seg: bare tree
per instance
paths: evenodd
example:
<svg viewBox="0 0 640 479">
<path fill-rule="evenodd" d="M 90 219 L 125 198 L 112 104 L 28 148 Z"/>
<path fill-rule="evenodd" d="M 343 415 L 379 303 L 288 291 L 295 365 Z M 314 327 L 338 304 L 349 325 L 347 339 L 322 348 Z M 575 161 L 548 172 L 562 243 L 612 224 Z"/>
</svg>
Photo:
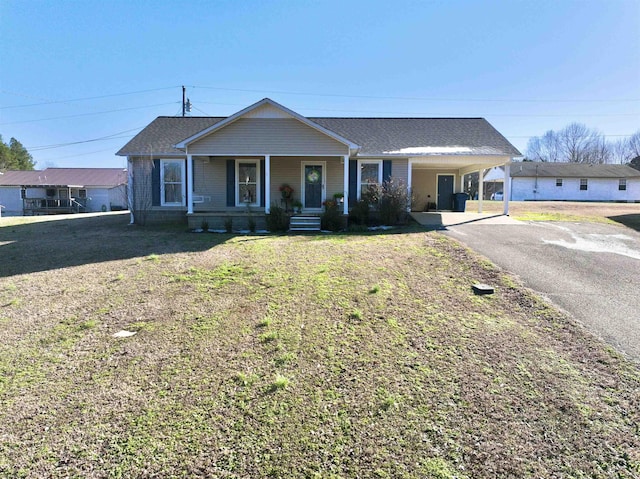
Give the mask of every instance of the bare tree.
<svg viewBox="0 0 640 479">
<path fill-rule="evenodd" d="M 615 163 L 624 164 L 630 164 L 635 159 L 640 157 L 640 130 L 639 130 L 628 138 L 623 138 L 610 144 L 611 154 Z M 636 161 L 640 163 L 640 159 Z"/>
<path fill-rule="evenodd" d="M 533 161 L 555 162 L 562 161 L 562 155 L 559 135 L 554 130 L 549 130 L 541 137 L 534 137 L 529 140 L 527 150 L 527 158 Z"/>
<path fill-rule="evenodd" d="M 640 130 L 636 131 L 631 137 L 627 139 L 627 142 L 630 155 L 632 159 L 639 158 L 640 156 Z"/>
<path fill-rule="evenodd" d="M 130 173 L 132 185 L 130 199 L 130 211 L 133 213 L 134 223 L 141 225 L 145 225 L 147 220 L 148 213 L 151 209 L 153 204 L 152 179 L 152 174 L 154 166 L 153 160 L 149 159 L 140 159 L 131 163 L 131 169 Z"/>
<path fill-rule="evenodd" d="M 605 163 L 609 161 L 611 156 L 611 150 L 603 135 L 597 130 L 591 129 L 580 123 L 573 123 L 558 131 L 549 130 L 541 137 L 534 137 L 529 140 L 527 151 L 527 158 L 534 161 L 590 163 Z"/>
</svg>

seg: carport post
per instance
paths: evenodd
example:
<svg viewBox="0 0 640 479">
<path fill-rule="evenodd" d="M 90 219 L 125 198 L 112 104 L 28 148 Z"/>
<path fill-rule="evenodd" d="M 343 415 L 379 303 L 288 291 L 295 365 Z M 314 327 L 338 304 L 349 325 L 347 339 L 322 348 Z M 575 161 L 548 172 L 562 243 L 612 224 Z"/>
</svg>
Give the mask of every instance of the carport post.
<svg viewBox="0 0 640 479">
<path fill-rule="evenodd" d="M 478 196 L 478 213 L 482 213 L 483 202 L 484 190 L 484 175 L 485 169 L 480 169 L 479 172 L 479 184 L 478 189 L 479 187 Z"/>
<path fill-rule="evenodd" d="M 343 158 L 343 213 L 346 217 L 350 211 L 348 211 L 349 205 L 349 155 L 344 155 Z"/>
<path fill-rule="evenodd" d="M 187 214 L 189 215 L 193 214 L 193 193 L 194 189 L 193 174 L 193 157 L 191 154 L 187 154 L 187 166 L 186 170 L 187 180 Z"/>
<path fill-rule="evenodd" d="M 509 205 L 511 184 L 510 175 L 510 161 L 504 165 L 504 173 L 503 198 L 504 207 L 503 214 L 509 216 Z"/>
</svg>

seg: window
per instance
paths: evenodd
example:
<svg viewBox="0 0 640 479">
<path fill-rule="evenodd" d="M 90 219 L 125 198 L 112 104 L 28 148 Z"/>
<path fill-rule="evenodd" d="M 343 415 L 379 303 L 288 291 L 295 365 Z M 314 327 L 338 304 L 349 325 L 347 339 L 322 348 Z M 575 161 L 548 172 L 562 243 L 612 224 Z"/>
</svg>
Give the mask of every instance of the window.
<svg viewBox="0 0 640 479">
<path fill-rule="evenodd" d="M 360 198 L 371 189 L 381 184 L 382 182 L 382 160 L 375 160 L 373 161 L 360 161 L 359 164 L 358 189 Z"/>
<path fill-rule="evenodd" d="M 85 198 L 87 197 L 87 193 L 86 189 L 79 189 L 78 192 L 78 198 Z"/>
<path fill-rule="evenodd" d="M 588 179 L 583 179 L 580 179 L 580 190 L 582 191 L 586 191 L 588 188 Z"/>
<path fill-rule="evenodd" d="M 619 180 L 619 185 L 618 187 L 619 191 L 626 191 L 627 188 L 626 179 L 624 178 L 620 179 Z"/>
<path fill-rule="evenodd" d="M 557 178 L 556 181 L 556 187 L 562 187 L 563 185 L 563 179 L 561 178 Z"/>
<path fill-rule="evenodd" d="M 184 179 L 185 177 L 185 164 L 184 160 L 161 160 L 161 169 L 160 167 L 161 203 L 162 206 L 185 206 L 186 186 Z"/>
<path fill-rule="evenodd" d="M 236 206 L 251 205 L 258 205 L 260 192 L 258 179 L 260 174 L 259 169 L 259 160 L 236 160 L 236 176 L 237 180 L 236 189 Z"/>
</svg>

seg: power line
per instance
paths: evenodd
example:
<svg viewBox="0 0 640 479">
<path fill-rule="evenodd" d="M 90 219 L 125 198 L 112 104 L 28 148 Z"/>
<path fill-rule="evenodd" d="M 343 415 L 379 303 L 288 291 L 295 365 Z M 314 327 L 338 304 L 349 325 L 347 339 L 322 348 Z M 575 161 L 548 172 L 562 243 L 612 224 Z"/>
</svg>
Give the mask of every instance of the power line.
<svg viewBox="0 0 640 479">
<path fill-rule="evenodd" d="M 126 108 L 110 110 L 106 111 L 94 112 L 71 115 L 38 119 L 17 121 L 11 122 L 0 123 L 0 125 L 7 125 L 27 123 L 37 122 L 71 118 L 94 115 L 117 112 L 133 110 L 139 109 L 150 108 L 160 106 L 172 105 L 178 102 L 172 102 L 168 103 L 163 103 L 151 105 L 142 106 Z"/>
<path fill-rule="evenodd" d="M 65 143 L 46 145 L 37 146 L 33 147 L 24 147 L 30 151 L 40 151 L 49 149 L 53 149 L 62 147 L 93 142 L 129 137 L 129 135 L 121 136 L 117 136 L 144 128 L 143 126 L 119 132 L 101 137 L 92 139 Z"/>
<path fill-rule="evenodd" d="M 43 160 L 41 161 L 47 162 L 51 162 L 64 159 L 79 157 L 85 156 L 97 153 L 109 152 L 113 152 L 113 149 L 109 148 L 110 149 L 106 149 L 88 152 L 60 157 L 49 159 Z"/>
<path fill-rule="evenodd" d="M 190 88 L 198 88 L 225 91 L 230 91 L 254 93 L 266 93 L 288 95 L 325 97 L 355 98 L 366 99 L 397 100 L 422 101 L 445 102 L 503 102 L 516 103 L 520 102 L 525 103 L 604 103 L 611 102 L 613 103 L 640 102 L 640 99 L 603 99 L 581 100 L 572 99 L 566 100 L 536 99 L 500 99 L 456 98 L 416 97 L 375 96 L 373 95 L 358 95 L 330 94 L 269 90 L 236 89 L 208 86 L 201 86 L 191 85 Z"/>
<path fill-rule="evenodd" d="M 114 97 L 119 96 L 123 96 L 158 91 L 176 88 L 178 88 L 174 86 L 170 87 L 165 87 L 153 89 L 142 90 L 96 96 L 62 100 L 54 100 L 15 93 L 4 90 L 0 90 L 1 93 L 28 98 L 43 100 L 43 102 L 23 105 L 2 106 L 0 109 L 7 109 L 20 108 L 45 105 L 50 104 L 65 103 L 81 101 Z"/>
</svg>

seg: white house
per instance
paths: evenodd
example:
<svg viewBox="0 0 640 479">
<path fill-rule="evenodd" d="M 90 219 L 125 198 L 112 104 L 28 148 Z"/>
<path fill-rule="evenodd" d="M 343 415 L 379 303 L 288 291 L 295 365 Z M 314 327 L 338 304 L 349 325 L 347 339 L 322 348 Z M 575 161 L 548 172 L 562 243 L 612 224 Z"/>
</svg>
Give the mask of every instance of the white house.
<svg viewBox="0 0 640 479">
<path fill-rule="evenodd" d="M 0 177 L 0 203 L 3 207 L 3 214 L 8 216 L 46 214 L 108 211 L 127 208 L 127 170 L 120 168 L 48 168 L 44 170 L 24 171 L 5 171 Z"/>
<path fill-rule="evenodd" d="M 599 201 L 640 202 L 640 171 L 624 165 L 612 165 L 606 164 L 600 165 L 568 163 L 522 162 L 511 164 L 511 200 L 516 201 L 542 200 L 551 201 Z"/>
</svg>

